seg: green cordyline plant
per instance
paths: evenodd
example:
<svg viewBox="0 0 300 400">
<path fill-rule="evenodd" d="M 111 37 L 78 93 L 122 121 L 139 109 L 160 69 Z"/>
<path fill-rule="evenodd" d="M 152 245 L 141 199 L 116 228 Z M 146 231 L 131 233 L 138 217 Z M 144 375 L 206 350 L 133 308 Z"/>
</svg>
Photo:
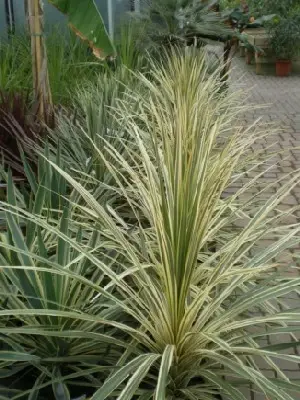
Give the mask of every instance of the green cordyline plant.
<svg viewBox="0 0 300 400">
<path fill-rule="evenodd" d="M 128 98 L 128 88 L 134 85 L 137 91 L 139 83 L 132 72 L 122 65 L 114 71 L 108 69 L 96 80 L 89 82 L 85 82 L 77 86 L 78 91 L 74 99 L 74 112 L 70 114 L 67 109 L 62 109 L 57 128 L 49 136 L 49 148 L 55 159 L 57 141 L 59 141 L 61 158 L 74 178 L 75 174 L 81 182 L 89 183 L 89 188 L 96 187 L 98 192 L 94 194 L 100 203 L 113 202 L 116 197 L 115 189 L 111 190 L 114 186 L 115 179 L 108 170 L 98 152 L 98 148 L 104 148 L 107 141 L 126 157 L 126 150 L 120 138 L 125 142 L 130 137 L 112 116 L 112 109 L 116 109 L 120 101 L 124 97 Z M 132 109 L 138 108 L 138 99 L 130 102 Z M 103 195 L 108 196 L 106 200 L 97 197 Z M 31 151 L 32 142 L 27 151 Z M 108 158 L 109 153 L 105 152 Z M 86 175 L 81 175 L 85 171 Z M 72 141 L 69 140 L 72 135 Z"/>
<path fill-rule="evenodd" d="M 47 145 L 43 155 L 39 159 L 37 176 L 32 170 L 29 163 L 24 158 L 24 168 L 28 180 L 29 190 L 22 190 L 14 185 L 11 174 L 2 171 L 2 180 L 7 181 L 7 203 L 15 207 L 8 212 L 1 212 L 1 219 L 8 229 L 1 232 L 1 265 L 10 266 L 1 278 L 1 311 L 14 310 L 15 315 L 1 316 L 1 337 L 0 354 L 1 376 L 0 398 L 61 399 L 68 399 L 69 391 L 63 380 L 79 380 L 84 375 L 83 386 L 89 384 L 94 390 L 102 384 L 95 375 L 99 373 L 109 371 L 113 365 L 109 360 L 119 342 L 111 335 L 108 342 L 103 341 L 110 329 L 100 328 L 97 321 L 86 320 L 79 323 L 67 314 L 73 310 L 83 310 L 91 307 L 92 314 L 100 316 L 102 311 L 106 312 L 105 302 L 93 304 L 94 291 L 71 276 L 82 276 L 82 283 L 87 279 L 98 287 L 104 276 L 86 257 L 82 257 L 85 247 L 88 251 L 99 246 L 99 235 L 96 231 L 90 232 L 84 231 L 78 225 L 75 229 L 72 220 L 76 218 L 76 212 L 71 203 L 79 203 L 78 194 L 69 188 L 66 181 L 43 157 L 50 157 Z M 62 237 L 60 240 L 56 232 L 74 239 L 79 247 L 75 250 Z M 55 164 L 61 167 L 63 162 L 59 149 L 57 149 Z M 29 215 L 44 221 L 47 226 L 47 230 L 38 225 Z M 67 269 L 71 275 L 67 276 L 58 272 L 61 267 Z M 17 207 L 22 209 L 25 214 L 16 214 Z M 99 357 L 103 359 L 104 367 L 98 365 Z M 14 327 L 16 333 L 11 340 L 10 333 Z M 82 394 L 92 391 L 84 387 Z M 58 311 L 62 313 L 60 317 L 55 315 Z M 16 314 L 23 313 L 26 308 L 25 316 Z M 29 270 L 24 269 L 21 265 L 27 266 Z M 60 266 L 57 270 L 55 264 Z"/>
<path fill-rule="evenodd" d="M 272 400 L 291 400 L 300 388 L 298 382 L 292 382 L 278 366 L 279 359 L 299 364 L 299 356 L 284 352 L 289 346 L 297 346 L 300 316 L 298 309 L 290 309 L 285 299 L 287 295 L 299 292 L 300 279 L 294 274 L 285 274 L 273 260 L 279 254 L 299 242 L 299 225 L 282 225 L 282 214 L 271 213 L 300 179 L 297 173 L 262 204 L 250 193 L 261 175 L 256 175 L 234 193 L 225 190 L 234 182 L 245 178 L 245 173 L 260 165 L 259 154 L 254 157 L 248 153 L 254 142 L 269 132 L 253 126 L 245 130 L 239 126 L 239 116 L 246 111 L 236 94 L 220 95 L 219 71 L 209 76 L 202 52 L 190 49 L 183 52 L 173 51 L 162 68 L 155 64 L 150 78 L 138 74 L 138 90 L 130 87 L 110 111 L 117 127 L 127 133 L 113 141 L 103 138 L 104 146 L 98 147 L 95 139 L 87 136 L 112 178 L 111 190 L 123 196 L 133 217 L 129 220 L 123 210 L 98 198 L 81 177 L 92 181 L 95 174 L 73 170 L 44 153 L 40 167 L 45 169 L 28 206 L 10 182 L 7 201 L 1 203 L 1 212 L 6 214 L 8 231 L 3 233 L 1 244 L 1 318 L 0 333 L 4 342 L 0 357 L 6 376 L 24 376 L 29 371 L 36 379 L 32 387 L 17 391 L 17 379 L 11 387 L 10 398 L 50 398 L 47 387 L 52 386 L 56 399 L 77 398 L 85 393 L 93 399 L 191 399 L 214 400 L 220 395 L 233 400 L 245 400 L 242 389 L 248 383 Z M 50 189 L 59 198 L 56 181 L 65 182 L 66 188 L 56 209 L 44 202 Z M 281 337 L 290 334 L 292 343 L 264 345 L 267 338 Z M 278 374 L 276 380 L 268 378 L 259 367 L 262 361 Z M 275 238 L 271 245 L 259 249 L 258 243 L 266 234 Z M 56 177 L 52 183 L 44 184 L 50 170 Z"/>
</svg>

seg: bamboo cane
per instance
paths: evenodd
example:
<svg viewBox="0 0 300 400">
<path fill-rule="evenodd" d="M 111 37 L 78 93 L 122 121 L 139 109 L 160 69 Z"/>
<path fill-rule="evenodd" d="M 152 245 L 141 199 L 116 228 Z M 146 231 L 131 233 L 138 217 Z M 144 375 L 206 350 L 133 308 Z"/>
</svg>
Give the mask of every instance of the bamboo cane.
<svg viewBox="0 0 300 400">
<path fill-rule="evenodd" d="M 41 122 L 48 124 L 52 118 L 53 114 L 53 108 L 51 94 L 48 71 L 46 50 L 44 34 L 44 21 L 43 10 L 41 0 L 27 0 L 28 19 L 31 38 L 32 69 L 33 75 L 33 82 L 35 102 L 36 114 Z"/>
</svg>

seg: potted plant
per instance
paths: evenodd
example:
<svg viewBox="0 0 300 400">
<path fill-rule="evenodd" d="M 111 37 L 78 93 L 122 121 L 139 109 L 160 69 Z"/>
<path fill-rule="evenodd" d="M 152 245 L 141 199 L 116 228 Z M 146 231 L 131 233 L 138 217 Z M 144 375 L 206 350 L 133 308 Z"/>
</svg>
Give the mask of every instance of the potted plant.
<svg viewBox="0 0 300 400">
<path fill-rule="evenodd" d="M 295 17 L 291 17 L 282 19 L 277 23 L 271 26 L 270 29 L 271 36 L 270 43 L 272 49 L 277 59 L 276 64 L 276 75 L 281 77 L 285 77 L 290 75 L 291 71 L 292 60 L 294 56 L 296 56 L 299 51 L 300 47 L 300 28 Z"/>
</svg>

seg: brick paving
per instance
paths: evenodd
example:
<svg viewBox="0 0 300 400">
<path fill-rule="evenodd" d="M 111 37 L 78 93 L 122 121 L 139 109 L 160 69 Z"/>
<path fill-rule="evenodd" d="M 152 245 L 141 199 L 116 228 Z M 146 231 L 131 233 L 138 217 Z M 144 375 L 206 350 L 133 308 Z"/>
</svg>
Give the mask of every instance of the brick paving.
<svg viewBox="0 0 300 400">
<path fill-rule="evenodd" d="M 254 66 L 247 66 L 244 59 L 236 56 L 233 61 L 230 82 L 230 90 L 247 90 L 249 94 L 246 101 L 252 104 L 259 104 L 267 106 L 267 108 L 251 110 L 243 116 L 243 123 L 247 126 L 260 117 L 266 122 L 274 123 L 280 130 L 276 135 L 260 140 L 253 146 L 257 149 L 264 149 L 267 155 L 269 151 L 278 152 L 275 158 L 278 163 L 271 171 L 265 173 L 257 185 L 265 185 L 274 182 L 288 174 L 300 169 L 300 76 L 294 75 L 288 78 L 280 78 L 270 75 L 255 75 Z M 293 214 L 284 222 L 291 223 L 300 222 L 300 184 L 284 199 L 277 212 L 285 211 L 295 208 Z M 295 257 L 300 247 L 291 249 L 288 253 L 282 255 L 280 260 L 283 264 L 288 265 L 290 273 L 299 273 L 296 267 L 300 267 L 300 258 Z M 290 379 L 300 379 L 300 365 L 279 361 L 278 365 Z M 255 393 L 255 388 L 245 388 L 244 393 L 246 398 L 250 400 L 267 400 L 265 396 Z M 300 307 L 300 298 L 294 293 L 287 297 L 286 302 L 290 307 Z M 281 341 L 293 340 L 287 334 L 285 339 L 282 335 L 278 338 L 268 338 L 269 344 L 275 344 Z M 258 364 L 267 376 L 276 378 L 276 373 L 267 366 Z M 259 244 L 263 246 L 272 242 L 272 238 L 268 238 Z M 293 393 L 294 400 L 300 400 L 300 394 Z M 266 193 L 267 197 L 274 193 L 275 188 Z M 280 185 L 284 184 L 288 178 L 281 180 Z M 258 167 L 254 174 L 260 172 Z M 272 150 L 268 149 L 272 145 Z M 297 353 L 297 349 L 292 351 Z"/>
</svg>

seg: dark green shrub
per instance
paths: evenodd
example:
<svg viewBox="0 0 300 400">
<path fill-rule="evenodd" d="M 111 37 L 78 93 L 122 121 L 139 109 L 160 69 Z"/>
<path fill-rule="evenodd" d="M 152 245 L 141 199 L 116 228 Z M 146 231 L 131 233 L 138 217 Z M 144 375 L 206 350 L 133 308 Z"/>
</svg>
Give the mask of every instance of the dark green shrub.
<svg viewBox="0 0 300 400">
<path fill-rule="evenodd" d="M 277 58 L 280 59 L 290 60 L 299 53 L 300 47 L 300 16 L 296 16 L 288 18 L 282 19 L 277 23 L 272 25 L 269 30 L 271 34 L 271 45 L 274 52 Z"/>
</svg>

